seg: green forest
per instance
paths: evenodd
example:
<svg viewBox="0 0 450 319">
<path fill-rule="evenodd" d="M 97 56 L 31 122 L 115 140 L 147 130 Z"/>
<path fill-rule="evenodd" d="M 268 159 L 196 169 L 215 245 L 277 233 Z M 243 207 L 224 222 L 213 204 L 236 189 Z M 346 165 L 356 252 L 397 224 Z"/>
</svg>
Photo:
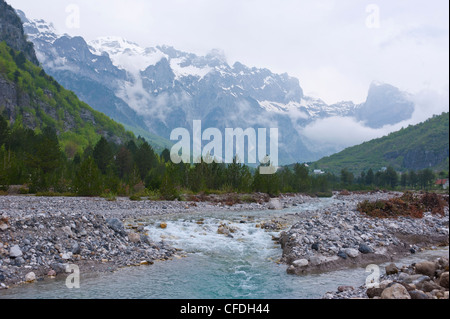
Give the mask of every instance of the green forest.
<svg viewBox="0 0 450 319">
<path fill-rule="evenodd" d="M 5 193 L 10 185 L 23 185 L 19 192 L 26 194 L 33 193 L 48 195 L 57 194 L 76 196 L 103 196 L 111 199 L 117 196 L 129 196 L 135 199 L 150 197 L 154 199 L 183 200 L 184 194 L 213 193 L 246 193 L 261 192 L 275 196 L 281 193 L 304 193 L 320 196 L 331 196 L 332 190 L 368 190 L 380 188 L 387 189 L 432 189 L 437 176 L 443 178 L 448 176 L 448 172 L 443 171 L 436 175 L 431 169 L 399 174 L 391 166 L 385 171 L 375 172 L 371 169 L 357 176 L 345 169 L 338 175 L 331 174 L 313 175 L 306 165 L 297 164 L 292 167 L 283 167 L 274 175 L 260 175 L 259 171 L 239 163 L 227 164 L 173 164 L 170 160 L 170 153 L 167 149 L 158 155 L 143 138 L 131 139 L 124 145 L 109 142 L 103 137 L 93 146 L 89 145 L 82 152 L 78 152 L 73 158 L 69 158 L 64 151 L 54 128 L 48 126 L 38 132 L 21 126 L 10 126 L 4 117 L 0 115 L 0 186 Z"/>
<path fill-rule="evenodd" d="M 101 135 L 105 135 L 125 141 L 134 137 L 133 133 L 127 132 L 122 125 L 112 120 L 102 113 L 96 111 L 82 101 L 71 91 L 65 89 L 41 68 L 28 61 L 22 52 L 16 51 L 7 46 L 5 42 L 0 42 L 0 75 L 13 84 L 16 91 L 17 101 L 26 100 L 25 105 L 15 107 L 14 113 L 8 115 L 14 119 L 14 127 L 25 126 L 25 120 L 35 125 L 35 129 L 38 133 L 45 127 L 52 127 L 58 132 L 59 140 L 63 149 L 72 156 L 89 145 L 94 144 L 99 140 Z M 0 105 L 0 113 L 5 113 L 4 105 Z"/>
<path fill-rule="evenodd" d="M 158 154 L 143 137 L 136 138 L 133 133 L 125 131 L 124 127 L 80 101 L 73 92 L 66 90 L 40 68 L 29 62 L 21 52 L 13 51 L 3 41 L 0 45 L 0 75 L 14 85 L 18 99 L 25 94 L 29 97 L 29 106 L 15 106 L 12 115 L 7 113 L 4 106 L 0 105 L 0 194 L 7 195 L 11 185 L 19 186 L 19 193 L 24 194 L 77 196 L 101 196 L 113 199 L 117 196 L 128 196 L 132 199 L 148 198 L 169 200 L 184 199 L 186 194 L 213 193 L 240 193 L 245 194 L 259 192 L 275 196 L 281 193 L 303 193 L 319 196 L 332 196 L 332 191 L 341 190 L 406 189 L 433 189 L 435 179 L 448 177 L 448 169 L 439 171 L 427 169 L 398 172 L 394 166 L 390 166 L 385 170 L 379 171 L 380 162 L 376 159 L 369 161 L 359 160 L 366 165 L 356 173 L 354 162 L 349 162 L 338 172 L 316 175 L 311 172 L 311 167 L 301 164 L 281 168 L 274 175 L 260 175 L 259 170 L 239 163 L 236 159 L 233 164 L 173 164 L 170 160 L 170 152 L 166 149 Z M 93 116 L 89 120 L 83 119 L 82 114 L 87 112 Z M 27 126 L 26 119 L 30 123 L 30 116 L 34 127 Z M 433 130 L 434 134 L 441 135 L 440 130 Z M 67 122 L 72 122 L 72 126 L 67 130 Z M 429 136 L 425 130 L 422 135 Z"/>
</svg>

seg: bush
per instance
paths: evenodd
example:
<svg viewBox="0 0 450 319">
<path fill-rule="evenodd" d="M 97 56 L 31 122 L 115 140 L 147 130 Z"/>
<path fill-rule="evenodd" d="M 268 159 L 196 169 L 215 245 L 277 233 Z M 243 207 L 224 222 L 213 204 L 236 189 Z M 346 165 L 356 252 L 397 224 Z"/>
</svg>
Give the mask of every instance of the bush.
<svg viewBox="0 0 450 319">
<path fill-rule="evenodd" d="M 448 202 L 440 195 L 432 193 L 427 193 L 421 196 L 419 195 L 415 195 L 410 192 L 406 192 L 401 197 L 393 198 L 389 200 L 382 200 L 373 202 L 365 201 L 358 204 L 357 210 L 362 213 L 374 218 L 395 218 L 402 217 L 423 218 L 425 212 L 430 212 L 433 214 L 444 216 L 444 210 L 445 206 L 448 206 Z"/>
<path fill-rule="evenodd" d="M 141 196 L 137 195 L 133 195 L 128 198 L 132 201 L 140 201 L 142 200 Z"/>
</svg>

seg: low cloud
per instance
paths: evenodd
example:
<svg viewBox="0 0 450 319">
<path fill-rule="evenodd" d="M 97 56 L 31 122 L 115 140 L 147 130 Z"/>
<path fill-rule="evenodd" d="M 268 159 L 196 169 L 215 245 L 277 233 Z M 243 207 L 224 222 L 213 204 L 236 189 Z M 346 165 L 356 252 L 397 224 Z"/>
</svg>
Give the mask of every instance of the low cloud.
<svg viewBox="0 0 450 319">
<path fill-rule="evenodd" d="M 385 136 L 393 132 L 399 131 L 400 129 L 423 122 L 434 115 L 439 115 L 444 112 L 449 112 L 449 102 L 448 89 L 442 93 L 430 90 L 426 90 L 410 97 L 415 104 L 415 110 L 411 119 L 392 125 L 387 125 L 378 129 L 371 128 L 351 117 L 331 117 L 318 120 L 304 127 L 299 129 L 299 131 L 309 149 L 317 151 L 331 149 L 337 152 L 349 147 L 361 144 L 368 141 Z"/>
</svg>

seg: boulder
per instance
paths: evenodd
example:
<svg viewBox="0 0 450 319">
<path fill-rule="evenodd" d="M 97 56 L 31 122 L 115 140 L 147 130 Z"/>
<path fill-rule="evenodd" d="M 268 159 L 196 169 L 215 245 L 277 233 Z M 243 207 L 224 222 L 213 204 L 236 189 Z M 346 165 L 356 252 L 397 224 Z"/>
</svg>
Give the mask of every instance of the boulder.
<svg viewBox="0 0 450 319">
<path fill-rule="evenodd" d="M 120 235 L 125 236 L 126 234 L 123 223 L 119 220 L 115 218 L 111 218 L 106 220 L 106 223 L 108 226 L 110 228 Z"/>
<path fill-rule="evenodd" d="M 313 265 L 311 266 L 316 266 L 321 265 L 321 264 L 326 262 L 327 260 L 327 258 L 323 256 L 312 256 L 309 261 L 309 264 Z"/>
<path fill-rule="evenodd" d="M 432 281 L 426 281 L 416 285 L 417 289 L 422 291 L 426 293 L 428 292 L 432 292 L 434 290 L 439 290 L 443 289 L 441 286 Z"/>
<path fill-rule="evenodd" d="M 51 265 L 51 269 L 55 271 L 57 275 L 58 274 L 62 274 L 66 272 L 66 265 L 62 263 L 54 263 Z"/>
<path fill-rule="evenodd" d="M 365 244 L 360 244 L 359 249 L 359 251 L 363 254 L 367 254 L 374 253 L 374 250 L 372 248 Z"/>
<path fill-rule="evenodd" d="M 268 209 L 273 210 L 282 210 L 283 208 L 279 199 L 271 199 L 268 205 Z"/>
<path fill-rule="evenodd" d="M 439 281 L 439 285 L 444 288 L 449 289 L 449 272 L 444 272 L 440 277 Z"/>
<path fill-rule="evenodd" d="M 396 265 L 392 263 L 393 264 L 391 264 L 387 266 L 386 265 L 385 271 L 386 269 L 386 274 L 389 275 L 397 274 L 399 271 L 399 270 Z"/>
<path fill-rule="evenodd" d="M 351 248 L 346 248 L 348 249 L 344 249 L 343 252 L 345 252 L 348 256 L 352 258 L 356 258 L 359 254 L 359 251 L 355 249 Z"/>
<path fill-rule="evenodd" d="M 381 297 L 382 293 L 383 293 L 384 289 L 380 288 L 369 288 L 366 293 L 369 298 L 372 299 L 376 297 Z"/>
<path fill-rule="evenodd" d="M 71 259 L 73 255 L 72 252 L 66 252 L 68 253 L 63 253 L 61 256 L 62 259 L 65 260 L 69 260 Z"/>
<path fill-rule="evenodd" d="M 219 233 L 217 234 L 228 235 L 230 234 L 230 232 L 229 228 L 223 225 L 222 225 L 220 226 L 219 227 L 217 232 Z"/>
<path fill-rule="evenodd" d="M 160 224 L 160 228 L 163 229 L 167 229 L 168 226 L 167 223 L 163 222 Z"/>
<path fill-rule="evenodd" d="M 344 252 L 343 251 L 339 251 L 337 255 L 339 255 L 337 256 L 345 260 L 348 259 L 348 255 Z"/>
<path fill-rule="evenodd" d="M 299 259 L 301 260 L 297 260 L 293 262 L 293 265 L 297 267 L 305 267 L 309 265 L 309 261 L 305 259 Z"/>
<path fill-rule="evenodd" d="M 15 245 L 11 247 L 10 252 L 10 257 L 15 258 L 21 257 L 23 255 L 22 251 L 18 245 Z"/>
<path fill-rule="evenodd" d="M 412 290 L 414 291 L 410 291 L 409 294 L 413 300 L 423 300 L 430 299 L 424 292 L 417 290 Z"/>
<path fill-rule="evenodd" d="M 25 282 L 30 283 L 31 283 L 35 281 L 36 281 L 36 276 L 34 272 L 29 272 L 31 273 L 26 274 L 25 278 Z"/>
<path fill-rule="evenodd" d="M 428 276 L 431 278 L 433 278 L 435 274 L 436 270 L 436 266 L 435 263 L 426 261 L 425 262 L 417 263 L 415 267 L 415 269 L 416 273 Z"/>
<path fill-rule="evenodd" d="M 384 290 L 381 295 L 381 299 L 411 299 L 411 297 L 408 292 L 406 288 L 402 285 L 397 283 L 392 285 L 392 286 L 385 289 Z"/>
</svg>

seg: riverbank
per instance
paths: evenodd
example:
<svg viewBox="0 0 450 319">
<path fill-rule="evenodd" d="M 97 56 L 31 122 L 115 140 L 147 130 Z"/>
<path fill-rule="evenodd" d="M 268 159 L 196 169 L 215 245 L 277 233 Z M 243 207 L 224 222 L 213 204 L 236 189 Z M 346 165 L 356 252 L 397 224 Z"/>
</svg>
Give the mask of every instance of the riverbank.
<svg viewBox="0 0 450 319">
<path fill-rule="evenodd" d="M 394 263 L 392 263 L 383 267 L 383 275 L 368 287 L 367 284 L 356 288 L 351 286 L 341 286 L 334 292 L 329 292 L 324 295 L 323 299 L 422 299 L 449 299 L 449 260 L 448 255 L 431 260 L 426 260 L 408 265 L 398 266 Z"/>
<path fill-rule="evenodd" d="M 449 240 L 449 213 L 448 206 L 444 208 L 443 216 L 429 213 L 425 213 L 423 218 L 400 217 L 395 219 L 370 218 L 357 211 L 357 204 L 363 201 L 388 200 L 401 195 L 401 193 L 388 193 L 359 194 L 337 195 L 343 201 L 324 210 L 298 214 L 297 220 L 289 230 L 281 233 L 280 240 L 283 250 L 282 262 L 288 265 L 288 273 L 299 275 L 332 271 L 354 267 L 364 267 L 370 264 L 379 264 L 401 258 L 433 246 L 448 246 Z"/>
</svg>

